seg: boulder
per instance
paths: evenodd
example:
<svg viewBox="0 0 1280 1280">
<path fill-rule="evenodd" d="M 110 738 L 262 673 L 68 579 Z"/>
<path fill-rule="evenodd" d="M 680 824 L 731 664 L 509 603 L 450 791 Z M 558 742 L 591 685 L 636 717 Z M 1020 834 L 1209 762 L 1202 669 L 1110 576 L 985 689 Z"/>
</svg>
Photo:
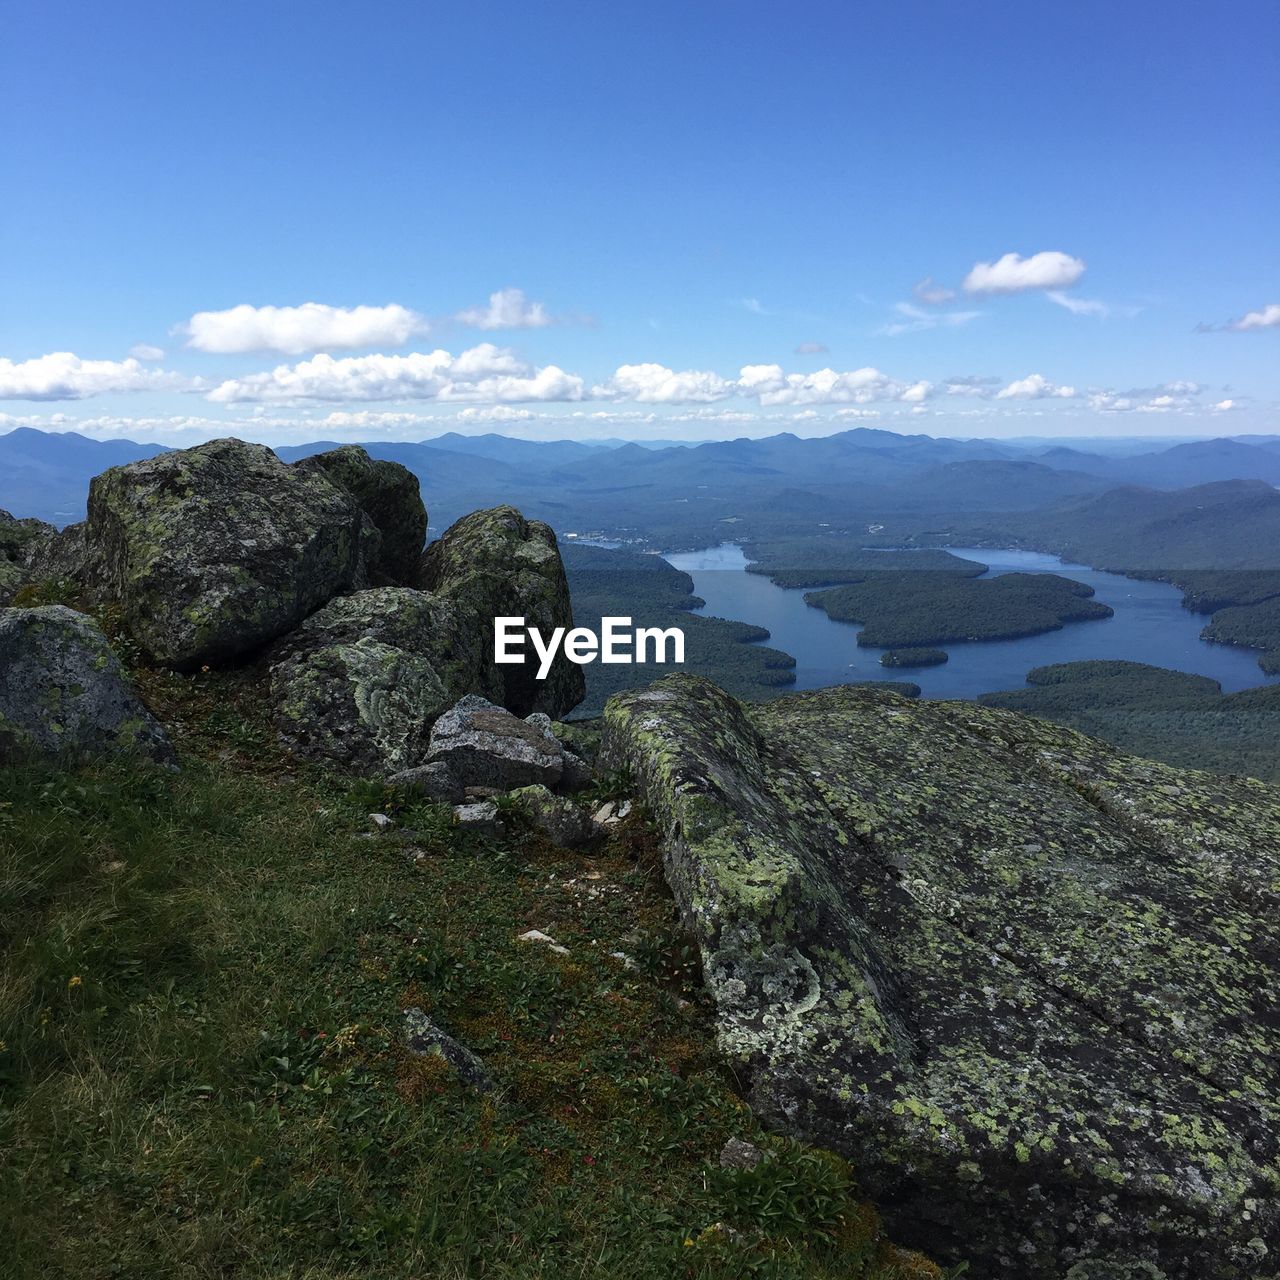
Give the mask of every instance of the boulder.
<svg viewBox="0 0 1280 1280">
<path fill-rule="evenodd" d="M 598 843 L 604 832 L 581 807 L 568 798 L 555 795 L 544 785 L 534 785 L 516 789 L 509 794 L 519 805 L 533 826 L 555 844 L 567 849 L 583 848 Z"/>
<path fill-rule="evenodd" d="M 53 526 L 34 519 L 19 519 L 0 509 L 0 606 L 7 605 L 21 586 L 31 579 L 25 568 L 26 558 L 34 546 L 53 538 L 57 532 Z"/>
<path fill-rule="evenodd" d="M 452 805 L 460 804 L 466 793 L 454 777 L 448 765 L 442 761 L 413 767 L 392 773 L 387 780 L 391 784 L 418 788 L 427 799 Z"/>
<path fill-rule="evenodd" d="M 749 1087 L 750 1104 L 769 1125 L 844 1153 L 904 1244 L 920 1244 L 944 1260 L 972 1259 L 975 1275 L 1010 1280 L 1158 1276 L 1173 1280 L 1252 1280 L 1275 1275 L 1280 1239 L 1280 1020 L 1280 794 L 1260 782 L 1186 772 L 1125 756 L 1065 728 L 965 703 L 921 703 L 853 688 L 822 689 L 747 709 L 704 680 L 681 675 L 614 696 L 605 708 L 604 766 L 628 765 L 661 833 L 668 881 L 700 949 L 721 1046 Z"/>
<path fill-rule="evenodd" d="M 8 761 L 33 756 L 80 758 L 135 753 L 169 765 L 176 758 L 164 730 L 138 698 L 100 627 L 91 619 L 64 606 L 0 609 L 0 760 Z"/>
<path fill-rule="evenodd" d="M 289 630 L 330 598 L 360 583 L 368 524 L 356 500 L 322 473 L 285 465 L 266 447 L 226 438 L 108 470 L 91 482 L 84 538 L 101 571 L 101 592 L 119 603 L 122 623 L 146 653 L 158 663 L 182 670 L 244 657 Z"/>
<path fill-rule="evenodd" d="M 430 734 L 429 762 L 444 762 L 461 787 L 494 787 L 504 791 L 533 784 L 554 787 L 561 777 L 563 765 L 561 748 L 552 736 L 478 695 L 465 696 L 438 718 Z"/>
<path fill-rule="evenodd" d="M 471 631 L 483 639 L 488 657 L 492 655 L 495 616 L 518 616 L 549 637 L 556 627 L 573 627 L 569 589 L 554 532 L 543 522 L 526 520 L 513 506 L 503 506 L 474 513 L 456 522 L 422 555 L 421 586 L 456 605 Z M 560 652 L 545 680 L 536 679 L 537 664 L 532 655 L 525 663 L 489 667 L 491 682 L 484 693 L 520 717 L 539 710 L 560 717 L 585 697 L 585 679 L 581 667 L 568 661 Z"/>
<path fill-rule="evenodd" d="M 426 537 L 428 518 L 417 477 L 406 467 L 396 462 L 372 459 L 364 449 L 355 445 L 347 445 L 300 460 L 294 469 L 320 473 L 349 494 L 367 515 L 379 534 L 379 545 L 366 567 L 369 581 L 376 585 L 413 585 L 417 580 Z"/>
</svg>

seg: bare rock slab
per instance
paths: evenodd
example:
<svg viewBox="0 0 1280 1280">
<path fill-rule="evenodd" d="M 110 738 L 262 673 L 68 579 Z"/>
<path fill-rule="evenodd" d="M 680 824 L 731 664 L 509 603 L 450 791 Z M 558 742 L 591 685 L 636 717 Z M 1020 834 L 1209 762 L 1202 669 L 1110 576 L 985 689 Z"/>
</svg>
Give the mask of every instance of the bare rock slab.
<svg viewBox="0 0 1280 1280">
<path fill-rule="evenodd" d="M 722 1048 L 749 1081 L 752 1107 L 770 1125 L 845 1153 L 901 1240 L 1000 1280 L 1160 1276 L 1172 1280 L 1258 1280 L 1278 1274 L 1280 1213 L 1280 793 L 1260 782 L 1182 771 L 1132 757 L 1048 723 L 964 703 L 919 703 L 849 687 L 800 694 L 747 709 L 704 680 L 678 675 L 612 698 L 605 709 L 605 765 L 629 765 L 663 836 L 667 878 L 700 948 Z"/>
</svg>

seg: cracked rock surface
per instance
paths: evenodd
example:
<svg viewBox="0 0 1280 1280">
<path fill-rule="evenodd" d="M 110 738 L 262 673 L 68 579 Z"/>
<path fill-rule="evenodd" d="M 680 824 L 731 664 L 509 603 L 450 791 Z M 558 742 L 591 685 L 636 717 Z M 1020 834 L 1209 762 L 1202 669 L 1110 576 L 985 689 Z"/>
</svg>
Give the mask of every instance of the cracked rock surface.
<svg viewBox="0 0 1280 1280">
<path fill-rule="evenodd" d="M 772 1125 L 846 1153 L 904 1241 L 972 1262 L 974 1276 L 1045 1280 L 1151 1276 L 1205 1280 L 1258 1280 L 1280 1274 L 1277 1053 L 1280 1036 L 1280 796 L 1264 783 L 1165 768 L 1047 723 L 964 703 L 917 703 L 875 690 L 835 687 L 747 709 L 704 680 L 681 674 L 615 697 L 605 709 L 605 766 L 629 764 L 663 834 L 667 877 L 700 948 L 722 1045 L 751 1082 L 751 1104 Z"/>
</svg>

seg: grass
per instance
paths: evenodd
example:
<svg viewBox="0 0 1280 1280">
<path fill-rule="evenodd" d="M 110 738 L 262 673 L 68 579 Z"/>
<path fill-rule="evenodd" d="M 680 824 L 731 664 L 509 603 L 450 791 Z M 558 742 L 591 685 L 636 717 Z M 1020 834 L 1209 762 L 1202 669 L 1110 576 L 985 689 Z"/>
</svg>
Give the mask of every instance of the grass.
<svg viewBox="0 0 1280 1280">
<path fill-rule="evenodd" d="M 5 1277 L 219 1277 L 373 1280 L 384 1277 L 839 1277 L 896 1280 L 942 1273 L 887 1241 L 843 1161 L 761 1132 L 717 1059 L 696 965 L 663 887 L 653 835 L 637 813 L 592 857 L 558 849 L 526 829 L 496 842 L 458 831 L 445 811 L 402 790 L 295 767 L 274 746 L 253 674 L 182 677 L 141 673 L 145 694 L 184 748 L 180 774 L 122 762 L 63 773 L 35 766 L 0 770 L 0 1197 Z M 488 1096 L 466 1089 L 432 1059 L 412 1058 L 400 1042 L 401 1009 L 417 1004 L 484 1059 L 499 1087 Z M 720 1170 L 716 1154 L 730 1135 L 763 1145 L 769 1156 L 755 1171 Z M 568 957 L 515 940 L 536 927 L 570 948 Z M 373 806 L 396 815 L 397 835 L 376 836 L 367 817 Z"/>
</svg>

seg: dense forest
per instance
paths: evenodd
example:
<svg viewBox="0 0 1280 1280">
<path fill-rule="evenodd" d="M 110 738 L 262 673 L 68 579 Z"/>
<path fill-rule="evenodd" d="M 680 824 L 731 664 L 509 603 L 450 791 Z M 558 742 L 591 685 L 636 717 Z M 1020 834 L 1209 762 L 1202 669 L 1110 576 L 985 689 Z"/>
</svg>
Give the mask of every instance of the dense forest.
<svg viewBox="0 0 1280 1280">
<path fill-rule="evenodd" d="M 948 655 L 945 650 L 929 647 L 887 649 L 879 658 L 880 665 L 891 668 L 913 668 L 940 665 L 948 662 Z"/>
<path fill-rule="evenodd" d="M 1041 667 L 1028 673 L 1026 689 L 980 695 L 979 702 L 1039 716 L 1103 739 L 1128 751 L 1178 765 L 1231 773 L 1243 773 L 1280 783 L 1280 685 L 1263 686 L 1224 696 L 1216 680 L 1132 662 L 1088 661 Z"/>
<path fill-rule="evenodd" d="M 575 624 L 597 630 L 604 616 L 630 616 L 636 626 L 680 627 L 685 633 L 686 661 L 682 669 L 706 676 L 736 695 L 755 701 L 793 684 L 795 660 L 789 655 L 761 643 L 770 637 L 765 629 L 742 622 L 700 616 L 689 612 L 703 603 L 692 592 L 692 578 L 658 556 L 565 542 L 561 544 L 573 602 Z M 583 667 L 587 680 L 587 699 L 573 712 L 577 718 L 599 715 L 605 700 L 617 690 L 648 684 L 665 672 L 652 665 L 603 665 L 596 661 Z"/>
<path fill-rule="evenodd" d="M 806 594 L 805 600 L 834 619 L 865 624 L 857 639 L 859 646 L 894 648 L 920 648 L 952 642 L 1017 638 L 1060 628 L 1067 622 L 1111 617 L 1111 608 L 1091 599 L 1094 590 L 1085 584 L 1053 574 L 1010 573 L 982 580 L 948 572 L 922 571 L 893 571 L 871 574 L 862 582 Z"/>
</svg>

